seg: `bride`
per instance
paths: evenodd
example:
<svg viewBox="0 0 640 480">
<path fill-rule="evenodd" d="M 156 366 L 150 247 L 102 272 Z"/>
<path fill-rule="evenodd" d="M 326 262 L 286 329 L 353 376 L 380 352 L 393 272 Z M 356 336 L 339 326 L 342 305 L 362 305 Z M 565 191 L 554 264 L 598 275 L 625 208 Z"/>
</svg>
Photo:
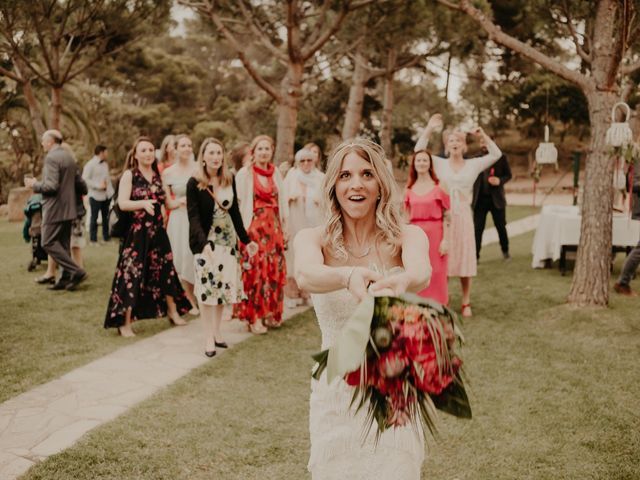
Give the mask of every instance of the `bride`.
<svg viewBox="0 0 640 480">
<path fill-rule="evenodd" d="M 373 294 L 396 295 L 409 291 L 419 291 L 427 286 L 431 273 L 426 235 L 419 227 L 404 224 L 400 212 L 396 184 L 385 164 L 385 156 L 381 146 L 360 138 L 344 142 L 337 147 L 329 161 L 323 187 L 323 199 L 327 216 L 323 226 L 300 231 L 295 239 L 296 279 L 301 288 L 313 293 L 313 302 L 322 335 L 322 350 L 331 347 L 341 329 L 361 299 L 366 297 L 369 285 Z M 375 423 L 368 437 L 364 437 L 366 406 L 357 413 L 350 406 L 353 390 L 340 378 L 327 385 L 326 371 L 319 381 L 312 380 L 310 406 L 310 428 L 311 452 L 308 467 L 314 480 L 330 480 L 347 478 L 353 480 L 372 478 L 402 480 L 418 480 L 424 455 L 423 437 L 411 426 L 387 430 L 375 445 Z"/>
</svg>

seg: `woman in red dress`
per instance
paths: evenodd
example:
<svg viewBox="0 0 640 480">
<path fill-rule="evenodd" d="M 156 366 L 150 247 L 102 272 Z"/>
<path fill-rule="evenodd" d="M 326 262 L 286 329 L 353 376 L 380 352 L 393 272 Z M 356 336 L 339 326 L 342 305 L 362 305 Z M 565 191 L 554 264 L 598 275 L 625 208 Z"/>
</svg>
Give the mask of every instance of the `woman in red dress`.
<svg viewBox="0 0 640 480">
<path fill-rule="evenodd" d="M 413 154 L 409 172 L 409 178 L 405 195 L 404 202 L 411 223 L 420 227 L 425 231 L 429 241 L 429 257 L 432 269 L 431 281 L 427 288 L 419 292 L 420 296 L 434 300 L 443 305 L 448 305 L 448 254 L 448 236 L 450 199 L 448 194 L 441 185 L 434 171 L 431 155 L 428 151 L 422 150 Z"/>
<path fill-rule="evenodd" d="M 259 244 L 259 251 L 251 258 L 244 249 L 243 254 L 243 283 L 248 299 L 234 305 L 234 316 L 247 322 L 251 331 L 256 334 L 266 333 L 266 327 L 280 327 L 282 320 L 284 287 L 286 282 L 286 268 L 284 255 L 288 212 L 282 176 L 272 162 L 275 144 L 272 138 L 263 134 L 254 139 L 251 145 L 252 163 L 240 169 L 236 176 L 237 194 L 243 223 L 249 236 Z"/>
</svg>

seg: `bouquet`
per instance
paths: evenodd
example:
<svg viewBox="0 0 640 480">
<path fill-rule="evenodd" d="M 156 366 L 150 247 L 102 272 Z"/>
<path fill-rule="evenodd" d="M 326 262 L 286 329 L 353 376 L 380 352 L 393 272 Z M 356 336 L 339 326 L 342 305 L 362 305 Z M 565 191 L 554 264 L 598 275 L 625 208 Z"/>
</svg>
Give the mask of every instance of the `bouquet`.
<svg viewBox="0 0 640 480">
<path fill-rule="evenodd" d="M 356 405 L 356 411 L 367 407 L 366 434 L 376 420 L 377 428 L 376 440 L 386 429 L 420 423 L 424 432 L 435 433 L 435 408 L 462 418 L 471 418 L 471 410 L 463 382 L 459 349 L 463 340 L 453 312 L 447 308 L 412 294 L 407 294 L 399 297 L 368 297 L 359 304 L 351 318 L 347 322 L 334 346 L 313 356 L 317 363 L 312 375 L 317 381 L 326 368 L 328 382 L 341 376 L 354 390 L 351 406 Z"/>
</svg>

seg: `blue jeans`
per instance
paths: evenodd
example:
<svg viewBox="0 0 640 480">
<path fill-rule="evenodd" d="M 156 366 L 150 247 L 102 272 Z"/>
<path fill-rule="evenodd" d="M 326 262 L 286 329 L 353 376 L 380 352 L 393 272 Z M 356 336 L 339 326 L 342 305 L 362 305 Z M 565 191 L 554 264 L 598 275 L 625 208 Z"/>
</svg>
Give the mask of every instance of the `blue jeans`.
<svg viewBox="0 0 640 480">
<path fill-rule="evenodd" d="M 110 241 L 108 218 L 109 216 L 109 208 L 110 200 L 99 201 L 89 197 L 90 207 L 90 242 L 97 242 L 97 227 L 98 213 L 101 213 L 102 223 L 102 234 L 105 241 Z"/>
</svg>

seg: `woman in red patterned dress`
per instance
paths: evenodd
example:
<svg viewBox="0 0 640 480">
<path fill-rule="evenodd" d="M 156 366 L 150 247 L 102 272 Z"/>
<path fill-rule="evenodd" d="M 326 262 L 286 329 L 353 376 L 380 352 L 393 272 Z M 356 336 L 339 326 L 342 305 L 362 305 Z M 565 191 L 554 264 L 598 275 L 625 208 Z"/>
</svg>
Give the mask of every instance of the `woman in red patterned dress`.
<svg viewBox="0 0 640 480">
<path fill-rule="evenodd" d="M 284 253 L 286 237 L 286 222 L 288 215 L 288 208 L 283 190 L 284 184 L 281 174 L 272 162 L 275 145 L 272 137 L 261 135 L 254 139 L 251 145 L 252 163 L 240 169 L 236 177 L 237 194 L 244 226 L 249 236 L 257 241 L 259 248 L 258 253 L 251 257 L 243 250 L 243 283 L 248 299 L 234 306 L 234 316 L 248 323 L 250 331 L 256 334 L 266 333 L 266 327 L 278 327 L 282 324 L 283 297 L 286 280 L 286 270 Z"/>
</svg>

